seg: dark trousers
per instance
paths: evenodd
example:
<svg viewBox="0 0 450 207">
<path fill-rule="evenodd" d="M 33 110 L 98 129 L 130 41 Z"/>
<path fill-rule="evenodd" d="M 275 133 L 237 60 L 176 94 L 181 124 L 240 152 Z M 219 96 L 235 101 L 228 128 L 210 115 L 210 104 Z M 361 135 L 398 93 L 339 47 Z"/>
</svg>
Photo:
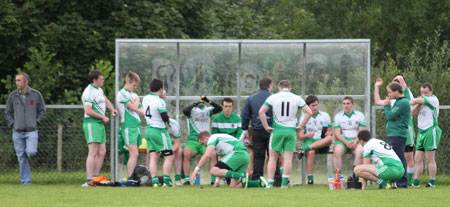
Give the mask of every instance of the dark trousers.
<svg viewBox="0 0 450 207">
<path fill-rule="evenodd" d="M 254 157 L 253 161 L 254 163 L 254 167 L 252 179 L 259 179 L 260 176 L 264 176 L 264 167 L 266 155 L 266 153 L 268 158 L 269 154 L 269 150 L 270 134 L 264 130 L 254 130 L 253 133 L 253 145 Z M 278 186 L 281 185 L 281 175 L 279 167 L 279 162 L 277 161 L 275 174 L 274 181 L 274 186 Z"/>
<path fill-rule="evenodd" d="M 405 157 L 404 155 L 405 151 L 406 141 L 406 137 L 394 136 L 388 136 L 388 141 L 397 155 L 400 159 L 402 163 L 405 170 L 404 174 L 401 179 L 400 179 L 396 181 L 397 187 L 401 187 L 406 188 L 408 187 L 407 179 L 407 175 L 406 168 L 407 167 Z"/>
</svg>

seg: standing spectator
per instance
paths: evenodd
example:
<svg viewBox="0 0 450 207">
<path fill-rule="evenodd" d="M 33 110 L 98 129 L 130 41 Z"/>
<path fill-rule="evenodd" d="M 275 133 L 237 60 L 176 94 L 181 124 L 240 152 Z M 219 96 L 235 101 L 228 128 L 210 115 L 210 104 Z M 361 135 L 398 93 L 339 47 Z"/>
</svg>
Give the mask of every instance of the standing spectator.
<svg viewBox="0 0 450 207">
<path fill-rule="evenodd" d="M 404 176 L 396 182 L 398 188 L 408 188 L 407 177 L 406 172 L 405 149 L 408 131 L 408 125 L 410 121 L 411 117 L 411 107 L 409 102 L 407 98 L 403 95 L 403 91 L 402 87 L 399 83 L 393 82 L 386 87 L 389 97 L 384 100 L 383 103 L 385 111 L 385 117 L 387 121 L 386 128 L 388 139 L 389 144 L 393 147 L 393 149 L 402 162 L 405 169 L 404 172 Z M 374 97 L 374 101 L 376 102 L 380 100 L 378 88 L 383 82 L 379 77 L 375 82 Z M 391 106 L 391 99 L 396 99 L 395 103 Z"/>
<path fill-rule="evenodd" d="M 413 115 L 418 115 L 418 126 L 419 130 L 417 140 L 415 160 L 415 172 L 414 176 L 413 187 L 419 187 L 420 180 L 419 179 L 423 172 L 423 157 L 425 156 L 427 161 L 429 177 L 426 187 L 434 188 L 435 186 L 436 173 L 437 169 L 435 158 L 435 154 L 438 147 L 442 132 L 438 125 L 439 105 L 439 100 L 433 93 L 432 85 L 428 83 L 425 83 L 421 85 L 420 91 L 422 96 L 414 99 L 409 102 L 412 104 L 417 104 L 413 110 Z"/>
<path fill-rule="evenodd" d="M 104 81 L 103 75 L 99 70 L 94 70 L 89 73 L 89 80 L 91 84 L 88 85 L 83 92 L 82 97 L 82 101 L 84 108 L 84 112 L 83 129 L 88 147 L 89 152 L 86 162 L 87 182 L 82 185 L 83 187 L 87 187 L 92 178 L 98 176 L 101 170 L 106 152 L 106 133 L 104 124 L 108 123 L 110 121 L 106 114 L 106 108 L 110 109 L 115 117 L 118 112 L 104 94 L 102 88 Z"/>
<path fill-rule="evenodd" d="M 33 89 L 28 86 L 30 78 L 26 73 L 21 73 L 16 76 L 15 82 L 18 89 L 10 94 L 7 101 L 5 116 L 8 126 L 13 128 L 13 141 L 16 154 L 18 158 L 19 164 L 21 184 L 23 185 L 27 185 L 31 184 L 32 180 L 31 172 L 29 167 L 28 158 L 36 154 L 37 153 L 38 139 L 38 125 L 43 122 L 46 112 L 45 103 L 41 94 L 38 90 Z"/>
<path fill-rule="evenodd" d="M 199 153 L 203 155 L 206 151 L 206 147 L 200 143 L 197 139 L 199 133 L 203 131 L 210 131 L 210 122 L 213 115 L 222 111 L 222 107 L 218 104 L 214 102 L 209 100 L 206 96 L 201 96 L 201 101 L 192 104 L 184 108 L 183 111 L 184 115 L 187 117 L 188 131 L 188 141 L 185 146 L 183 154 L 184 155 L 183 162 L 183 168 L 185 175 L 185 181 L 184 185 L 190 185 L 190 179 L 189 175 L 190 171 L 190 159 Z M 217 160 L 214 156 L 210 160 L 210 166 L 211 168 L 216 164 Z M 215 177 L 211 175 L 211 184 L 215 184 Z M 206 106 L 206 103 L 208 103 L 213 106 Z"/>
<path fill-rule="evenodd" d="M 415 133 L 413 121 L 412 116 L 411 118 L 408 127 L 407 139 L 405 149 L 405 158 L 407 165 L 407 181 L 409 186 L 413 185 L 412 184 L 412 179 L 414 172 L 414 155 L 413 157 L 414 151 L 414 141 Z M 398 83 L 401 85 L 404 92 L 404 96 L 410 101 L 410 100 L 414 99 L 413 95 L 411 91 L 407 86 L 402 76 L 397 76 L 391 81 L 394 82 Z M 373 102 L 377 105 L 384 105 L 384 100 L 379 100 L 379 97 L 375 96 L 375 101 Z M 391 100 L 391 106 L 393 106 L 395 102 L 395 100 Z M 378 92 L 374 93 L 378 95 Z M 375 89 L 378 91 L 378 88 Z"/>
<path fill-rule="evenodd" d="M 271 94 L 273 84 L 270 78 L 264 77 L 259 82 L 260 91 L 257 93 L 250 96 L 247 100 L 245 104 L 241 114 L 242 121 L 242 125 L 244 140 L 249 139 L 248 132 L 249 125 L 251 120 L 251 126 L 253 130 L 253 135 L 251 139 L 253 146 L 254 157 L 253 158 L 253 172 L 252 179 L 256 180 L 263 176 L 264 176 L 264 170 L 266 155 L 269 156 L 269 149 L 270 133 L 265 130 L 261 122 L 259 114 L 259 110 L 266 100 Z M 274 180 L 274 186 L 281 186 L 281 174 L 279 168 L 279 163 L 277 160 Z M 272 126 L 272 118 L 273 116 L 271 108 L 266 113 L 267 122 L 270 127 Z"/>
<path fill-rule="evenodd" d="M 278 85 L 279 93 L 269 96 L 259 110 L 259 114 L 261 118 L 261 122 L 267 132 L 271 133 L 269 147 L 270 153 L 268 165 L 268 188 L 273 187 L 275 171 L 276 171 L 276 162 L 281 152 L 283 152 L 283 171 L 281 188 L 287 188 L 288 181 L 291 173 L 292 165 L 292 156 L 295 149 L 297 135 L 296 131 L 302 129 L 310 119 L 312 112 L 301 97 L 291 92 L 291 88 L 290 83 L 286 80 L 282 80 Z M 265 114 L 271 107 L 274 119 L 273 128 L 268 125 Z M 298 127 L 296 127 L 297 122 L 297 113 L 300 108 L 305 113 L 305 117 Z"/>
</svg>

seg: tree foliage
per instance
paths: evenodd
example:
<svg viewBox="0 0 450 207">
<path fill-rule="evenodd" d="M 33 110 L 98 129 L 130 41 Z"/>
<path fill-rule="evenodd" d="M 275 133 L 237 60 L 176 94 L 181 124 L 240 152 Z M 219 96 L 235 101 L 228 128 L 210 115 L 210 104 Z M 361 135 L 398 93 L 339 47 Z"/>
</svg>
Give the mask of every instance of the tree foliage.
<svg viewBox="0 0 450 207">
<path fill-rule="evenodd" d="M 368 1 L 342 0 L 248 0 L 237 1 L 229 0 L 148 1 L 140 0 L 136 1 L 124 0 L 98 1 L 79 0 L 73 1 L 49 0 L 22 1 L 0 0 L 0 80 L 0 103 L 5 103 L 8 94 L 15 88 L 12 83 L 14 75 L 21 70 L 31 73 L 32 84 L 45 94 L 50 94 L 46 99 L 48 103 L 80 103 L 81 88 L 89 83 L 86 77 L 90 70 L 98 67 L 113 71 L 111 63 L 114 62 L 115 38 L 149 38 L 244 39 L 297 39 L 366 38 L 371 39 L 372 63 L 373 76 L 381 76 L 387 80 L 398 74 L 403 74 L 415 93 L 419 84 L 426 81 L 435 83 L 436 91 L 441 98 L 443 104 L 449 104 L 450 100 L 444 89 L 449 84 L 448 42 L 450 38 L 450 2 L 433 0 Z M 345 87 L 347 76 L 341 75 L 339 80 L 328 79 L 324 86 L 336 88 Z M 220 74 L 216 87 L 221 88 L 232 83 L 226 81 L 229 73 Z M 59 87 L 57 91 L 52 88 L 52 83 Z M 135 58 L 145 58 L 144 54 Z M 220 65 L 226 69 L 230 65 Z"/>
</svg>

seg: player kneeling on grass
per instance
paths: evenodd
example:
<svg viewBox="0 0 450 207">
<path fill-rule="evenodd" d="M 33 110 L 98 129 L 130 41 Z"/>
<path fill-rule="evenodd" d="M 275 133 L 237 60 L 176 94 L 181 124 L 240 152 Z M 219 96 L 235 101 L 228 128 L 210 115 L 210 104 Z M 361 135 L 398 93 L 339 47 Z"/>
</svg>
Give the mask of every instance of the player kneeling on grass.
<svg viewBox="0 0 450 207">
<path fill-rule="evenodd" d="M 380 186 L 381 190 L 385 188 L 388 180 L 393 182 L 401 178 L 404 173 L 404 169 L 403 165 L 401 161 L 392 148 L 389 144 L 381 140 L 375 138 L 371 138 L 371 133 L 367 130 L 363 130 L 358 133 L 357 137 L 363 147 L 363 164 L 355 167 L 354 170 L 355 174 L 363 179 L 362 185 L 362 189 L 365 190 L 367 185 L 366 180 L 371 180 L 377 182 Z M 371 157 L 375 164 L 370 164 Z"/>
<path fill-rule="evenodd" d="M 231 178 L 230 187 L 264 187 L 268 184 L 261 176 L 261 180 L 249 181 L 246 172 L 250 158 L 249 154 L 245 146 L 236 138 L 227 134 L 217 134 L 211 135 L 206 130 L 198 134 L 198 142 L 207 147 L 205 152 L 201 158 L 198 164 L 195 168 L 191 176 L 191 180 L 195 180 L 200 168 L 212 157 L 219 156 L 223 157 L 215 166 L 211 168 L 210 172 L 212 176 Z M 218 182 L 216 182 L 214 186 L 218 187 Z"/>
</svg>

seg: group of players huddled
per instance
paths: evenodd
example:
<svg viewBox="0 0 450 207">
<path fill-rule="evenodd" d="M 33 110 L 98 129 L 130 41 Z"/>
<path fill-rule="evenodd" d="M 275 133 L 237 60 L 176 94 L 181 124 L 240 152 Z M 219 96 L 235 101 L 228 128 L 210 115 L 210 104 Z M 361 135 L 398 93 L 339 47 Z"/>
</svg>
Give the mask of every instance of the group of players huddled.
<svg viewBox="0 0 450 207">
<path fill-rule="evenodd" d="M 188 140 L 182 150 L 180 143 L 181 133 L 179 124 L 168 116 L 165 100 L 166 94 L 163 81 L 159 79 L 153 79 L 150 83 L 150 93 L 141 100 L 135 92 L 140 82 L 139 76 L 133 72 L 127 73 L 125 86 L 119 91 L 116 97 L 117 111 L 101 90 L 104 81 L 102 72 L 94 70 L 89 75 L 90 84 L 84 91 L 82 97 L 85 113 L 83 128 L 89 150 L 86 166 L 88 182 L 99 174 L 106 151 L 106 135 L 104 125 L 110 119 L 104 115 L 107 107 L 115 115 L 120 114 L 119 138 L 128 152 L 127 166 L 128 176 L 132 175 L 137 163 L 142 137 L 140 116 L 144 116 L 147 124 L 145 135 L 148 150 L 147 163 L 154 187 L 170 187 L 183 184 L 181 180 L 184 171 L 184 185 L 190 185 L 196 178 L 201 167 L 210 161 L 211 185 L 218 187 L 222 178 L 231 187 L 260 187 L 271 188 L 276 185 L 287 189 L 292 167 L 293 154 L 296 150 L 296 139 L 303 140 L 303 145 L 296 156 L 300 159 L 305 156 L 309 184 L 313 184 L 314 157 L 316 153 L 328 153 L 333 142 L 333 133 L 336 140 L 333 150 L 333 158 L 334 168 L 342 169 L 342 155 L 351 151 L 355 157 L 353 179 L 363 178 L 363 190 L 366 186 L 366 180 L 376 181 L 383 189 L 389 181 L 394 182 L 402 178 L 405 172 L 404 156 L 407 162 L 408 183 L 414 186 L 418 186 L 423 167 L 423 156 L 427 158 L 430 179 L 426 187 L 434 187 L 436 168 L 434 154 L 438 145 L 441 132 L 437 124 L 439 105 L 438 99 L 432 93 L 431 84 L 423 84 L 420 89 L 422 96 L 414 100 L 401 75 L 397 77 L 387 87 L 389 98 L 380 101 L 377 87 L 383 83 L 378 79 L 375 85 L 375 104 L 385 106 L 389 144 L 372 137 L 366 127 L 364 114 L 354 109 L 355 105 L 352 97 L 347 96 L 342 99 L 342 111 L 336 114 L 332 124 L 330 116 L 326 112 L 319 110 L 319 99 L 312 94 L 304 100 L 292 92 L 290 82 L 284 79 L 278 83 L 278 93 L 271 95 L 272 81 L 268 78 L 260 79 L 260 90 L 267 95 L 255 94 L 248 99 L 242 113 L 243 118 L 232 112 L 234 105 L 232 98 L 224 98 L 220 105 L 203 96 L 196 102 L 184 108 L 183 112 L 187 120 Z M 260 152 L 260 147 L 253 149 L 252 144 L 256 141 L 249 125 L 250 120 L 258 123 L 262 130 L 270 136 L 267 149 Z M 267 180 L 262 176 L 260 161 L 255 160 L 255 173 L 253 173 L 253 153 L 258 156 L 263 153 L 263 161 L 268 153 Z M 411 115 L 419 113 L 419 132 L 417 141 L 415 163 L 412 158 L 414 149 L 414 128 Z M 203 154 L 190 176 L 191 159 L 198 154 Z M 158 164 L 160 157 L 164 157 L 162 183 L 158 176 Z M 281 182 L 277 185 L 276 176 L 282 168 Z M 175 166 L 175 183 L 172 184 L 171 171 Z M 256 104 L 248 102 L 259 98 L 260 105 Z M 302 111 L 300 119 L 297 119 L 298 110 Z M 414 183 L 411 183 L 415 165 Z M 403 147 L 400 155 L 397 149 Z M 396 141 L 392 145 L 391 138 Z M 278 160 L 282 164 L 278 168 Z M 417 105 L 411 110 L 412 104 Z"/>
</svg>

